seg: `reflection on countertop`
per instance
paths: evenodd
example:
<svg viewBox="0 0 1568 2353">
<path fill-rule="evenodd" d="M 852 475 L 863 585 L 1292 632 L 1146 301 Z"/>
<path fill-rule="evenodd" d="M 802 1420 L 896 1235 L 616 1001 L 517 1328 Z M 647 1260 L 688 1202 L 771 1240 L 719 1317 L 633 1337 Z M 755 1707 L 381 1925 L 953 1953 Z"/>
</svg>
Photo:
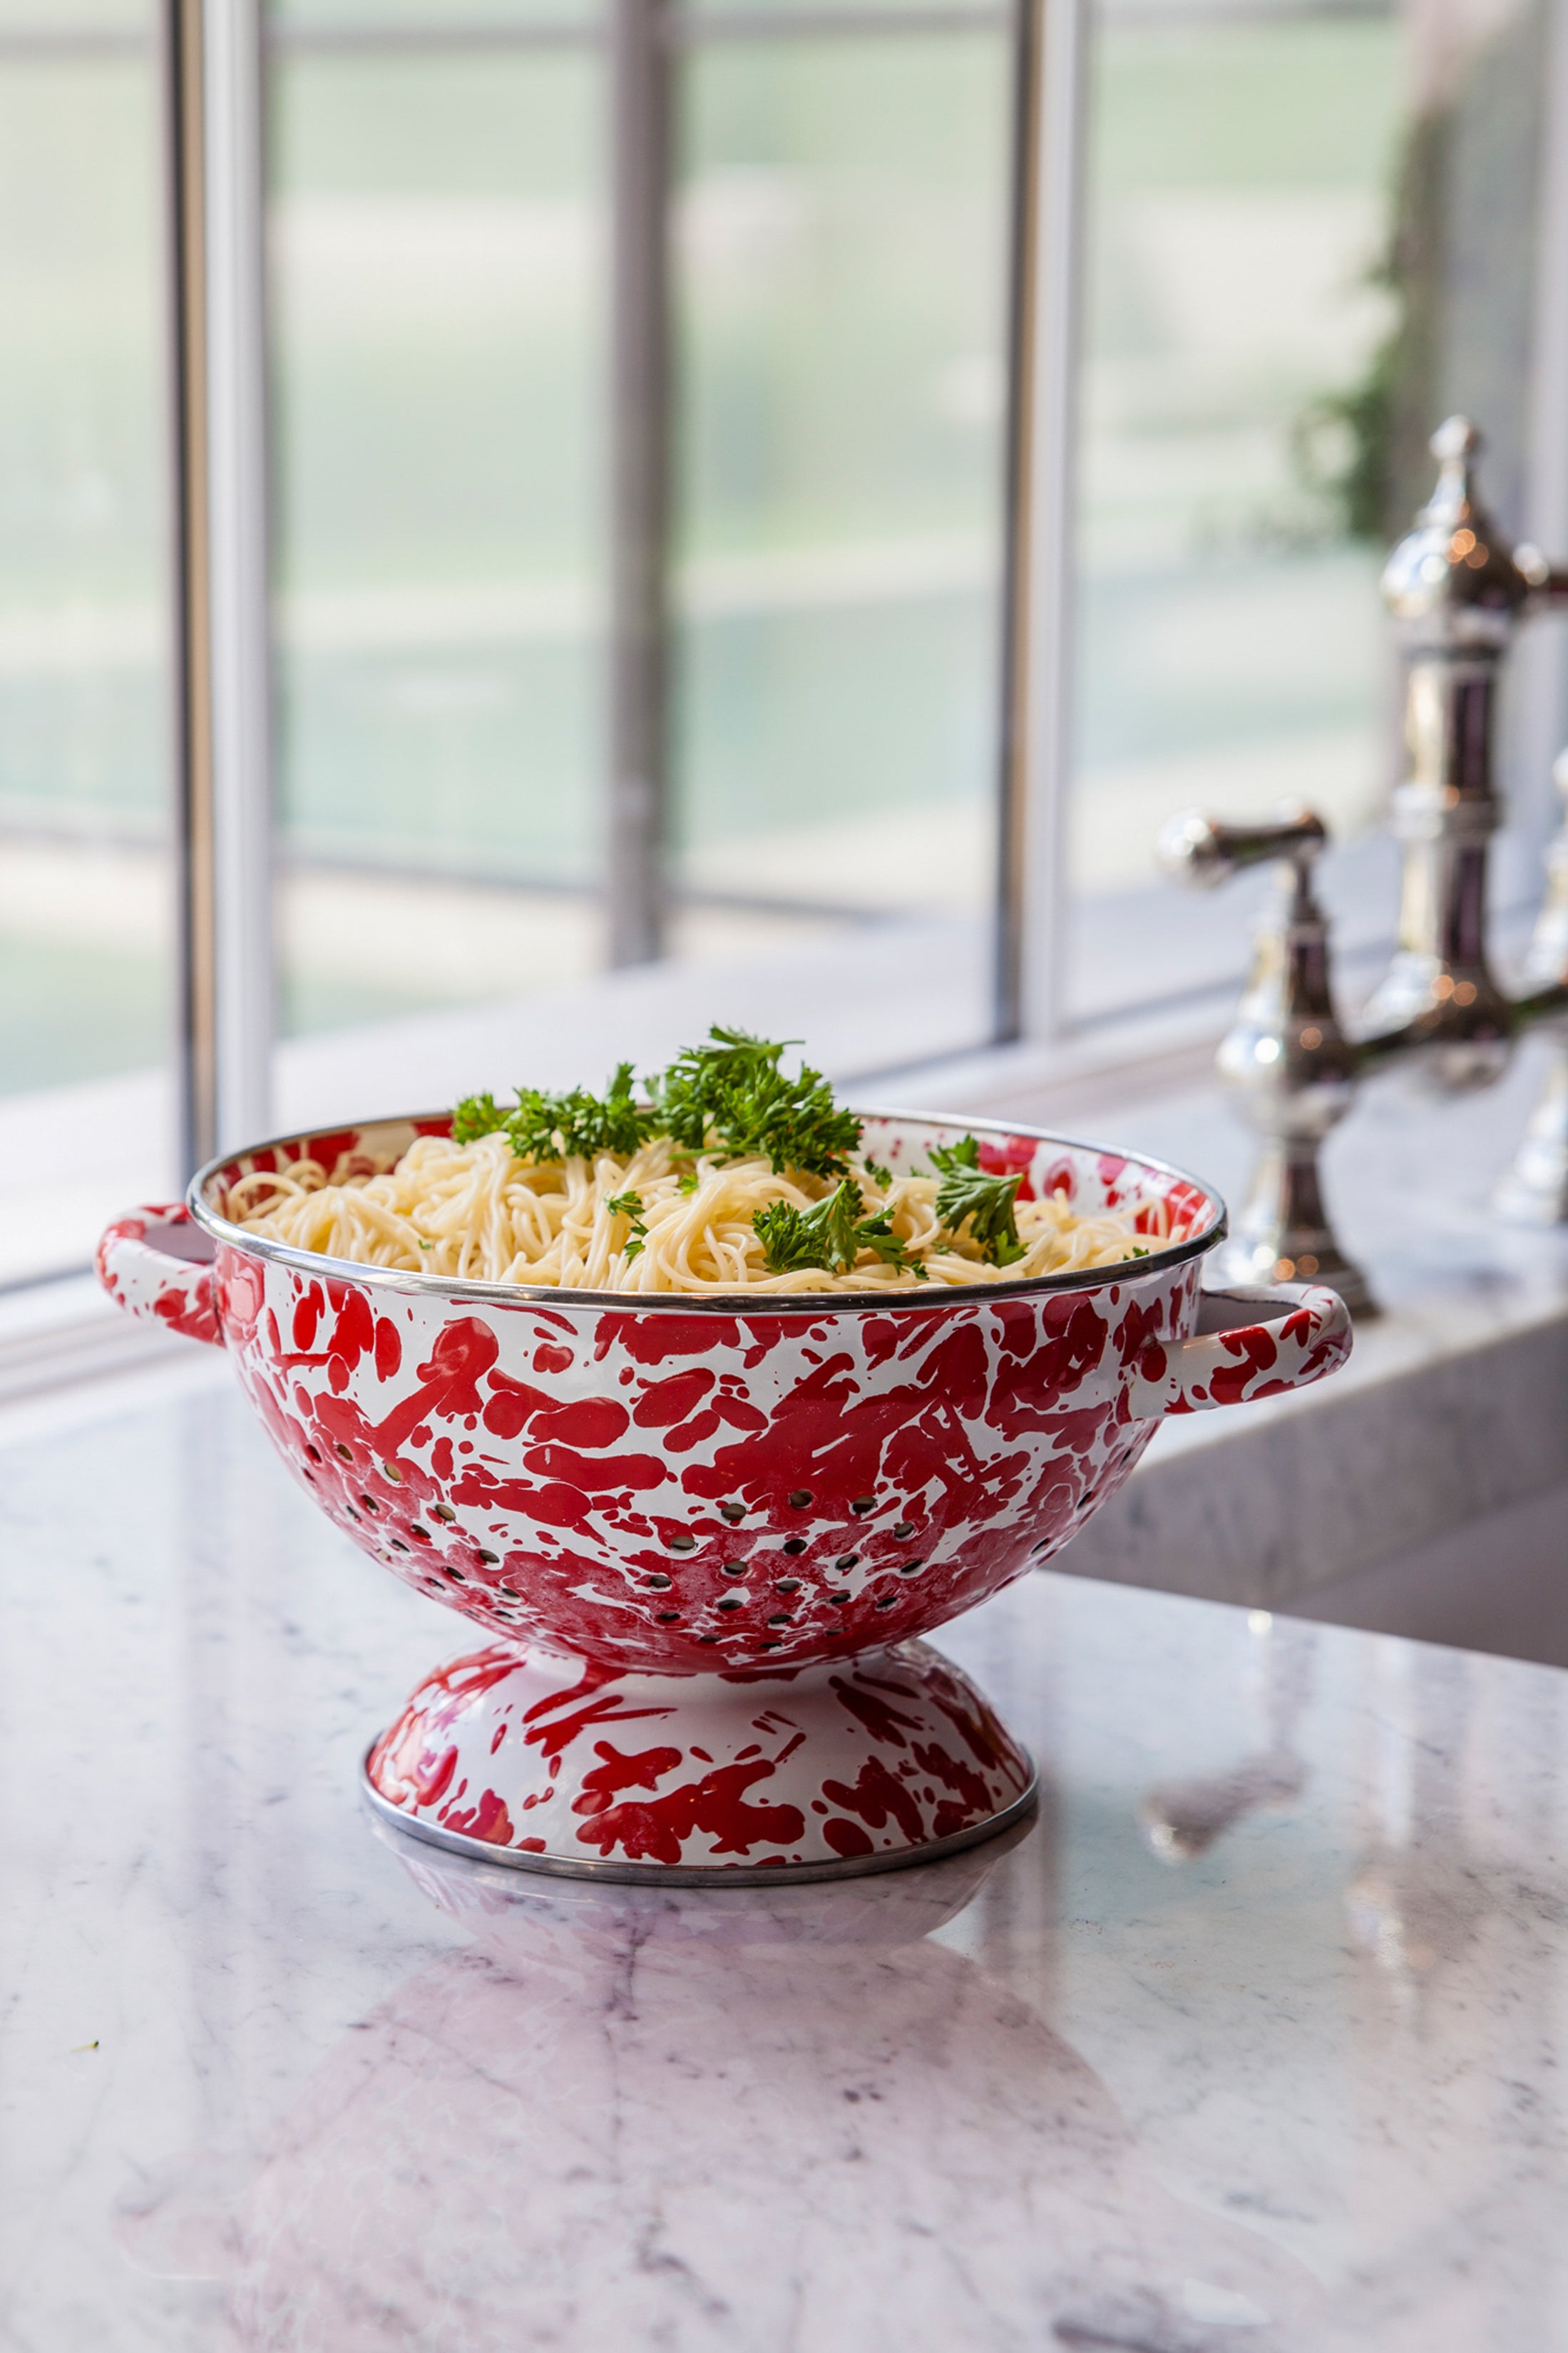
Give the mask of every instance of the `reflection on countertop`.
<svg viewBox="0 0 1568 2353">
<path fill-rule="evenodd" d="M 1568 2347 L 1565 2128 L 1568 1679 L 1552 1672 L 1059 1577 L 1034 1577 L 942 1636 L 1036 1750 L 1047 1796 L 1034 1825 L 942 1865 L 835 1886 L 691 1894 L 554 1883 L 447 1858 L 373 1826 L 353 1796 L 357 1754 L 399 1693 L 461 1632 L 357 1557 L 289 1489 L 238 1398 L 206 1387 L 147 1406 L 112 1394 L 0 1457 L 3 1987 L 0 2018 L 0 2339 L 41 2353 L 566 2349 L 698 2353 L 976 2353 L 1056 2346 L 1142 2353 Z"/>
<path fill-rule="evenodd" d="M 982 1854 L 880 1880 L 739 1896 L 553 1886 L 421 1850 L 398 1857 L 416 1886 L 474 1941 L 416 1969 L 342 2037 L 274 2131 L 252 2179 L 213 2201 L 198 2154 L 163 2194 L 133 2193 L 122 2210 L 121 2240 L 132 2260 L 154 2271 L 203 2247 L 231 2288 L 232 2344 L 245 2348 L 458 2345 L 468 2353 L 504 2353 L 515 2345 L 702 2347 L 1033 2344 L 1048 2318 L 1062 2344 L 1188 2346 L 1204 2310 L 1255 2319 L 1317 2302 L 1303 2267 L 1241 2225 L 1198 2213 L 1159 2182 L 1096 2073 L 1001 1978 L 930 1934 L 965 1909 L 999 1857 Z"/>
</svg>

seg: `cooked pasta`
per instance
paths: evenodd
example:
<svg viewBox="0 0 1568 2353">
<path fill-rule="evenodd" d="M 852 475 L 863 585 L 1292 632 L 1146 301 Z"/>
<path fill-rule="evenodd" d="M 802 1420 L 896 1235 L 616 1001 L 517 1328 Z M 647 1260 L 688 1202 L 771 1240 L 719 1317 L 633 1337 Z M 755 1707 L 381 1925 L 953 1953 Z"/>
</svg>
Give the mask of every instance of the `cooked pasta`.
<svg viewBox="0 0 1568 2353">
<path fill-rule="evenodd" d="M 768 1157 L 685 1149 L 668 1134 L 649 1137 L 631 1153 L 570 1153 L 551 1160 L 524 1158 L 499 1129 L 467 1142 L 419 1136 L 385 1174 L 345 1157 L 331 1169 L 307 1158 L 241 1176 L 227 1193 L 226 1217 L 247 1232 L 344 1261 L 461 1280 L 633 1293 L 780 1293 L 914 1290 L 919 1285 L 1008 1282 L 1121 1262 L 1144 1254 L 1163 1234 L 1140 1234 L 1129 1211 L 1077 1214 L 1063 1196 L 1015 1202 L 1006 1179 L 997 1180 L 1010 1210 L 1006 1260 L 963 1219 L 944 1226 L 938 1212 L 939 1176 L 893 1174 L 869 1164 L 852 1165 L 847 1178 L 776 1170 Z M 809 1252 L 830 1197 L 843 1194 L 840 1255 L 847 1262 L 770 1267 L 769 1219 L 780 1205 L 808 1219 L 793 1248 Z"/>
</svg>

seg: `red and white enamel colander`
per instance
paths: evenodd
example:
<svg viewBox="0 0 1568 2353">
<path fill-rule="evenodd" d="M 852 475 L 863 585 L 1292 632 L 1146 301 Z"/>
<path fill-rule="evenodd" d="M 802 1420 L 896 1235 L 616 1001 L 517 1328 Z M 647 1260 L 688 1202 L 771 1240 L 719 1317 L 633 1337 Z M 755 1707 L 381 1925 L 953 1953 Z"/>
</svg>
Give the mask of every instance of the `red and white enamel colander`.
<svg viewBox="0 0 1568 2353">
<path fill-rule="evenodd" d="M 882 1868 L 948 1851 L 996 1830 L 1031 1801 L 1031 1765 L 969 1681 L 918 1639 L 1057 1552 L 1131 1471 L 1163 1416 L 1263 1397 L 1320 1379 L 1349 1353 L 1349 1316 L 1332 1292 L 1289 1285 L 1205 1295 L 1200 1329 L 1201 1263 L 1225 1233 L 1225 1204 L 1200 1183 L 1152 1160 L 982 1122 L 868 1113 L 864 1148 L 892 1168 L 922 1168 L 931 1145 L 974 1133 L 987 1166 L 1024 1170 L 1023 1198 L 1063 1189 L 1079 1209 L 1131 1209 L 1150 1254 L 1120 1266 L 1001 1285 L 760 1299 L 531 1289 L 355 1266 L 243 1233 L 222 1214 L 227 1189 L 242 1174 L 351 1153 L 387 1168 L 417 1134 L 447 1131 L 446 1116 L 297 1134 L 215 1164 L 195 1179 L 186 1204 L 138 1208 L 108 1228 L 98 1252 L 103 1284 L 131 1312 L 230 1349 L 245 1388 L 288 1465 L 337 1525 L 403 1579 L 476 1621 L 486 1644 L 429 1677 L 365 1761 L 371 1799 L 404 1826 L 440 1844 L 558 1872 L 728 1879 L 759 1867 L 791 1877 Z"/>
</svg>

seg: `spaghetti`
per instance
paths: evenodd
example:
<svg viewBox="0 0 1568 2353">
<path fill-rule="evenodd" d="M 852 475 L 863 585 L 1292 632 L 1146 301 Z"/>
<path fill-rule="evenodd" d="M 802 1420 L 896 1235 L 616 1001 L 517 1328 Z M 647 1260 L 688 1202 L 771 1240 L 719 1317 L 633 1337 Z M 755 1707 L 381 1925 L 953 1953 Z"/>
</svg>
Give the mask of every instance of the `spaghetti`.
<svg viewBox="0 0 1568 2353">
<path fill-rule="evenodd" d="M 922 1285 L 1009 1282 L 1127 1261 L 1168 1238 L 1163 1226 L 1141 1234 L 1129 1210 L 1076 1214 L 1064 1196 L 1015 1202 L 1016 1238 L 1005 1263 L 975 1235 L 979 1221 L 943 1223 L 937 1206 L 943 1181 L 931 1175 L 894 1176 L 872 1164 L 850 1165 L 847 1177 L 777 1170 L 768 1157 L 687 1149 L 668 1134 L 652 1135 L 628 1154 L 602 1150 L 530 1159 L 499 1129 L 462 1144 L 438 1135 L 417 1137 L 389 1172 L 373 1173 L 345 1155 L 331 1169 L 310 1158 L 241 1176 L 226 1195 L 226 1217 L 247 1232 L 342 1261 L 468 1281 L 633 1293 L 778 1293 L 912 1290 Z M 795 1250 L 810 1250 L 827 1197 L 843 1193 L 848 1242 L 838 1247 L 845 1262 L 770 1267 L 767 1236 L 781 1204 L 807 1219 Z"/>
</svg>

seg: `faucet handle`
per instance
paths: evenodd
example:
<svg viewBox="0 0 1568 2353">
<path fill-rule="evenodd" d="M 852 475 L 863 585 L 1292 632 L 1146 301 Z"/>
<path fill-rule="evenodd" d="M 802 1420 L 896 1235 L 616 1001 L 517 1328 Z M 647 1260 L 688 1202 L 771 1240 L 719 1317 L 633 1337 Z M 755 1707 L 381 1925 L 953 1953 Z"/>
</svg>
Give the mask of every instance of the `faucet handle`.
<svg viewBox="0 0 1568 2353">
<path fill-rule="evenodd" d="M 1175 879 L 1196 888 L 1215 888 L 1246 868 L 1268 861 L 1289 860 L 1303 875 L 1329 843 L 1328 828 L 1314 811 L 1303 806 L 1283 808 L 1273 822 L 1232 825 L 1191 811 L 1173 818 L 1161 830 L 1155 852 L 1162 869 Z"/>
</svg>

